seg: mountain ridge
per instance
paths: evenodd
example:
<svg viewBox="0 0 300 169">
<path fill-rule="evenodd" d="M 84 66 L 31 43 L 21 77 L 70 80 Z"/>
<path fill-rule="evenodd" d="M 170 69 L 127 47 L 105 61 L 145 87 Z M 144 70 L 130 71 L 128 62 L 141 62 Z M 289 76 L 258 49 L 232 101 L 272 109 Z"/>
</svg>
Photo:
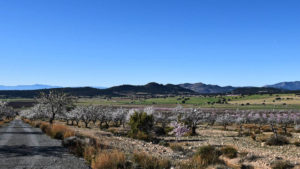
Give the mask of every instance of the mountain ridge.
<svg viewBox="0 0 300 169">
<path fill-rule="evenodd" d="M 237 92 L 234 90 L 240 91 L 244 89 L 248 91 L 248 89 L 250 89 L 254 91 L 259 91 L 259 87 L 260 88 L 264 90 L 272 91 L 272 92 L 285 90 L 294 91 L 300 90 L 300 81 L 296 81 L 292 82 L 282 82 L 271 85 L 266 85 L 262 87 L 246 86 L 241 87 L 227 86 L 223 86 L 207 84 L 199 82 L 200 83 L 187 83 L 179 84 L 181 87 L 192 90 L 200 94 L 221 94 L 232 93 L 233 91 Z M 279 89 L 281 90 L 273 90 L 270 88 Z"/>
<path fill-rule="evenodd" d="M 80 87 L 74 88 L 70 87 L 64 88 L 46 89 L 32 90 L 0 90 L 0 96 L 3 98 L 13 98 L 17 97 L 26 98 L 33 98 L 38 96 L 42 91 L 47 93 L 52 90 L 55 90 L 67 93 L 74 96 L 83 97 L 89 97 L 106 96 L 110 97 L 117 96 L 119 97 L 139 95 L 141 96 L 158 95 L 197 95 L 197 93 L 191 90 L 183 88 L 177 85 L 168 84 L 166 85 L 156 83 L 152 82 L 145 85 L 122 85 L 109 88 L 105 89 L 100 89 L 89 87 Z"/>
<path fill-rule="evenodd" d="M 280 89 L 289 90 L 293 91 L 294 90 L 300 90 L 300 81 L 295 81 L 291 82 L 282 82 L 271 85 L 267 85 L 263 87 L 270 87 Z"/>
</svg>

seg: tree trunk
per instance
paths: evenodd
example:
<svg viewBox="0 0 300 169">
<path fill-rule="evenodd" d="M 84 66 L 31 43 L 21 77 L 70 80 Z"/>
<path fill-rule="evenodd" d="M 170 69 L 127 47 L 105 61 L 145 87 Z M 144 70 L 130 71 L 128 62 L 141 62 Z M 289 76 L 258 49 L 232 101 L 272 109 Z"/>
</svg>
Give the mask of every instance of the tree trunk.
<svg viewBox="0 0 300 169">
<path fill-rule="evenodd" d="M 52 125 L 55 118 L 55 113 L 53 113 L 52 116 L 49 121 L 50 125 L 51 123 Z"/>
<path fill-rule="evenodd" d="M 271 124 L 271 128 L 273 132 L 276 139 L 278 138 L 278 134 L 276 129 L 273 124 Z"/>
<path fill-rule="evenodd" d="M 196 126 L 192 126 L 192 131 L 191 135 L 193 136 L 197 135 L 196 130 Z"/>
</svg>

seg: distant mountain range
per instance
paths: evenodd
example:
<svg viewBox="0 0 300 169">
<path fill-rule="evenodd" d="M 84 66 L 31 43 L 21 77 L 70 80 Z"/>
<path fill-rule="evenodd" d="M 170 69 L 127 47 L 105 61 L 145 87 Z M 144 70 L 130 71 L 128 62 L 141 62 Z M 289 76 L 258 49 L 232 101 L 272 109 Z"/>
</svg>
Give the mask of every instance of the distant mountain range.
<svg viewBox="0 0 300 169">
<path fill-rule="evenodd" d="M 48 92 L 53 89 L 62 91 L 78 97 L 85 97 L 106 96 L 110 97 L 115 96 L 121 97 L 126 96 L 142 96 L 165 95 L 163 96 L 172 95 L 186 95 L 209 94 L 245 94 L 268 93 L 279 93 L 300 92 L 300 81 L 294 82 L 284 82 L 272 85 L 267 85 L 263 87 L 238 87 L 228 86 L 222 87 L 222 86 L 206 84 L 202 83 L 186 83 L 177 85 L 169 84 L 165 85 L 152 82 L 145 85 L 122 85 L 108 88 L 98 87 L 63 87 L 37 84 L 35 85 L 4 86 L 0 86 L 0 98 L 6 98 L 18 97 L 29 98 L 35 97 L 41 92 Z"/>
<path fill-rule="evenodd" d="M 164 85 L 156 83 L 149 83 L 145 85 L 125 85 L 117 86 L 105 89 L 100 89 L 89 87 L 62 88 L 57 88 L 53 89 L 64 92 L 74 96 L 84 97 L 106 96 L 111 97 L 116 96 L 120 97 L 129 96 L 138 96 L 136 95 L 143 96 L 162 95 L 166 96 L 171 95 L 196 95 L 197 93 L 191 90 L 183 88 L 177 85 L 168 84 Z M 39 89 L 37 90 L 0 90 L 0 94 L 1 98 L 14 98 L 18 97 L 25 98 L 33 98 L 38 96 L 42 92 L 48 92 L 52 89 Z"/>
<path fill-rule="evenodd" d="M 32 85 L 22 85 L 12 86 L 8 86 L 0 85 L 0 90 L 33 90 L 46 89 L 57 88 L 61 88 L 61 86 L 55 86 L 47 85 L 39 84 L 36 84 Z"/>
<path fill-rule="evenodd" d="M 283 82 L 272 85 L 268 85 L 264 87 L 270 87 L 279 89 L 290 90 L 300 90 L 300 81 L 295 81 L 293 82 Z"/>
<path fill-rule="evenodd" d="M 221 93 L 219 94 L 226 93 L 246 93 L 248 92 L 253 93 L 261 91 L 261 92 L 265 91 L 266 92 L 274 93 L 278 92 L 282 92 L 285 90 L 293 91 L 300 90 L 300 81 L 297 81 L 293 82 L 283 82 L 272 85 L 267 85 L 263 87 L 240 87 L 226 86 L 222 87 L 217 85 L 213 85 L 201 83 L 193 83 L 195 84 L 188 83 L 180 84 L 178 85 L 184 88 L 189 89 L 201 94 L 214 94 Z M 278 90 L 272 90 L 274 89 L 280 89 Z"/>
<path fill-rule="evenodd" d="M 35 84 L 33 85 L 24 85 L 10 86 L 0 85 L 0 90 L 34 90 L 49 89 L 60 88 L 64 88 L 61 86 L 57 86 L 47 85 L 39 84 Z M 102 89 L 106 89 L 106 87 L 96 86 L 92 88 Z M 74 88 L 76 88 L 75 86 Z"/>
</svg>

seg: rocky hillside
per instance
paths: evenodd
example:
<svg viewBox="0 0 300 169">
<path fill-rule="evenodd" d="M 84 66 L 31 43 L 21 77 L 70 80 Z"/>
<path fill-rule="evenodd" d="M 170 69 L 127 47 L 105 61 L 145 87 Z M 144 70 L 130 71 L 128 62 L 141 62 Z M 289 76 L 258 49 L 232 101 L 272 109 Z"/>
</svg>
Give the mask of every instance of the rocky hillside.
<svg viewBox="0 0 300 169">
<path fill-rule="evenodd" d="M 184 88 L 189 89 L 201 94 L 208 94 L 225 93 L 229 93 L 236 89 L 235 87 L 229 86 L 222 87 L 217 85 L 212 85 L 201 83 L 195 83 L 193 84 L 189 83 L 186 83 L 178 85 Z"/>
<path fill-rule="evenodd" d="M 268 85 L 265 87 L 270 87 L 279 89 L 290 90 L 300 90 L 300 81 L 297 81 L 293 82 L 283 82 L 272 85 Z"/>
</svg>

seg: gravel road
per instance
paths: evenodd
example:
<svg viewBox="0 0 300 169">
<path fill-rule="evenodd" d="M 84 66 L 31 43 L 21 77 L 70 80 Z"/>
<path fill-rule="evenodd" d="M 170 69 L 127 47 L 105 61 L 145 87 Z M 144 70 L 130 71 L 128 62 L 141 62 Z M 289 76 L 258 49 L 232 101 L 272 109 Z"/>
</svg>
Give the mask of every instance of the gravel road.
<svg viewBox="0 0 300 169">
<path fill-rule="evenodd" d="M 87 165 L 83 159 L 74 156 L 68 152 L 68 150 L 61 145 L 61 141 L 53 139 L 49 137 L 42 133 L 40 129 L 31 127 L 30 125 L 24 123 L 20 120 L 14 120 L 6 126 L 0 127 L 0 169 L 89 169 L 88 165 Z"/>
</svg>

